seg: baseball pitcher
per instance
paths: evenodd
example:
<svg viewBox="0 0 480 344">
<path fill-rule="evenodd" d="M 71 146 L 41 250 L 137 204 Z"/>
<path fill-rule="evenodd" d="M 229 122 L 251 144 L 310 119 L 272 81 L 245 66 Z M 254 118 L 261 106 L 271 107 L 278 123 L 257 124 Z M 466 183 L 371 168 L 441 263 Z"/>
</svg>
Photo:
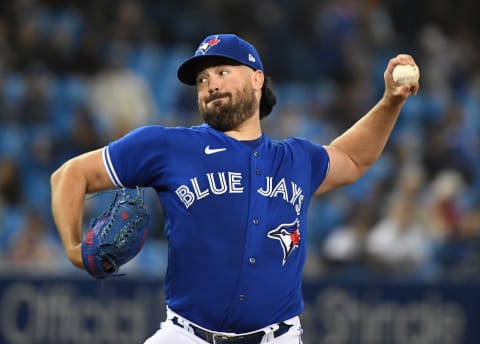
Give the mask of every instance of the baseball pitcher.
<svg viewBox="0 0 480 344">
<path fill-rule="evenodd" d="M 64 163 L 51 177 L 53 215 L 68 258 L 76 267 L 88 270 L 90 260 L 98 278 L 102 278 L 115 271 L 125 260 L 118 262 L 115 257 L 125 254 L 118 249 L 112 253 L 107 252 L 108 247 L 118 247 L 117 242 L 130 239 L 113 239 L 98 250 L 90 237 L 88 246 L 82 236 L 83 205 L 86 194 L 113 188 L 154 188 L 164 211 L 166 236 L 169 242 L 167 273 L 165 277 L 166 317 L 155 334 L 145 340 L 147 344 L 172 343 L 198 344 L 207 343 L 301 343 L 302 330 L 299 318 L 304 306 L 302 298 L 302 271 L 306 258 L 307 212 L 311 198 L 338 187 L 355 182 L 379 157 L 407 98 L 418 91 L 419 83 L 398 85 L 393 79 L 392 72 L 397 65 L 417 65 L 410 55 L 400 54 L 389 61 L 384 74 L 385 92 L 377 104 L 348 130 L 329 144 L 321 145 L 299 138 L 273 140 L 262 131 L 261 120 L 271 112 L 276 100 L 270 81 L 265 75 L 260 56 L 253 45 L 233 34 L 217 34 L 205 38 L 192 56 L 179 66 L 178 75 L 179 81 L 197 88 L 198 107 L 205 124 L 192 127 L 167 127 L 156 125 L 141 127 L 100 149 L 80 155 Z M 121 246 L 139 251 L 145 220 L 138 216 L 141 229 L 134 236 L 134 243 Z M 122 229 L 131 228 L 130 233 L 136 233 L 135 225 L 124 223 Z M 110 234 L 115 225 L 106 228 Z"/>
</svg>

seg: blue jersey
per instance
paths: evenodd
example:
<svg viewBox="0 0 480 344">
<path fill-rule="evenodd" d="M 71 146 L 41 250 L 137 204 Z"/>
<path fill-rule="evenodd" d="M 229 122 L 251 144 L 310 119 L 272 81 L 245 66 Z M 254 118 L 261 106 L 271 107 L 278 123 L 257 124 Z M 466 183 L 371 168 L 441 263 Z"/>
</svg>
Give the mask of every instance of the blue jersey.
<svg viewBox="0 0 480 344">
<path fill-rule="evenodd" d="M 107 146 L 103 151 L 105 164 L 111 178 L 118 187 L 153 187 L 157 191 L 165 216 L 165 233 L 169 242 L 168 267 L 165 279 L 166 304 L 176 313 L 210 330 L 221 331 L 248 332 L 299 315 L 303 309 L 301 286 L 303 266 L 306 258 L 307 210 L 311 196 L 323 181 L 328 171 L 329 161 L 325 148 L 300 138 L 273 140 L 265 135 L 254 141 L 238 141 L 205 125 L 188 128 L 168 128 L 160 126 L 149 126 L 137 129 Z"/>
</svg>

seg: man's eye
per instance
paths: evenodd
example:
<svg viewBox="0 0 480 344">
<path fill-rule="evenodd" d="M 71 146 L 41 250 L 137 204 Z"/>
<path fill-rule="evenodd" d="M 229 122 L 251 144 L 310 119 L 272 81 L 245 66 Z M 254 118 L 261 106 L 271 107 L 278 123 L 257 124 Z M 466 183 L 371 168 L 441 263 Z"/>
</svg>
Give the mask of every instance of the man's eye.
<svg viewBox="0 0 480 344">
<path fill-rule="evenodd" d="M 197 84 L 202 84 L 206 82 L 206 78 L 202 77 L 203 78 L 198 78 L 197 80 Z"/>
<path fill-rule="evenodd" d="M 220 75 L 224 76 L 228 74 L 228 71 L 222 71 L 221 70 Z"/>
</svg>

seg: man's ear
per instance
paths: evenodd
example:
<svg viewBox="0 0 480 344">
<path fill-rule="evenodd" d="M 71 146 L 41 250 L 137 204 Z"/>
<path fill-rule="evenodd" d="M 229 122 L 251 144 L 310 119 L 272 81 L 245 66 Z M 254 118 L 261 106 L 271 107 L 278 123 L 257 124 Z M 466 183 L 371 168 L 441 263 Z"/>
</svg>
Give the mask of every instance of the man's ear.
<svg viewBox="0 0 480 344">
<path fill-rule="evenodd" d="M 263 72 L 259 70 L 255 70 L 252 77 L 253 81 L 253 85 L 255 89 L 262 89 L 264 83 L 265 77 Z"/>
</svg>

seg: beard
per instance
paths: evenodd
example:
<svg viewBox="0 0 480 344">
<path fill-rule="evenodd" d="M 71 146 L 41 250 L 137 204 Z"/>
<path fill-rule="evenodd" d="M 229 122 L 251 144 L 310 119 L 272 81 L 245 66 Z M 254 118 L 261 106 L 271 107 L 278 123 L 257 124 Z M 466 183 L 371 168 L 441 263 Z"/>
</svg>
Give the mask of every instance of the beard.
<svg viewBox="0 0 480 344">
<path fill-rule="evenodd" d="M 215 129 L 223 132 L 233 130 L 248 119 L 253 117 L 258 106 L 258 101 L 252 88 L 248 87 L 242 91 L 237 91 L 234 98 L 232 93 L 228 92 L 222 93 L 215 93 L 206 98 L 204 102 L 199 101 L 199 110 L 202 115 L 205 122 L 210 126 Z M 215 100 L 221 98 L 223 99 L 217 101 Z M 209 107 L 206 106 L 207 103 Z"/>
</svg>

